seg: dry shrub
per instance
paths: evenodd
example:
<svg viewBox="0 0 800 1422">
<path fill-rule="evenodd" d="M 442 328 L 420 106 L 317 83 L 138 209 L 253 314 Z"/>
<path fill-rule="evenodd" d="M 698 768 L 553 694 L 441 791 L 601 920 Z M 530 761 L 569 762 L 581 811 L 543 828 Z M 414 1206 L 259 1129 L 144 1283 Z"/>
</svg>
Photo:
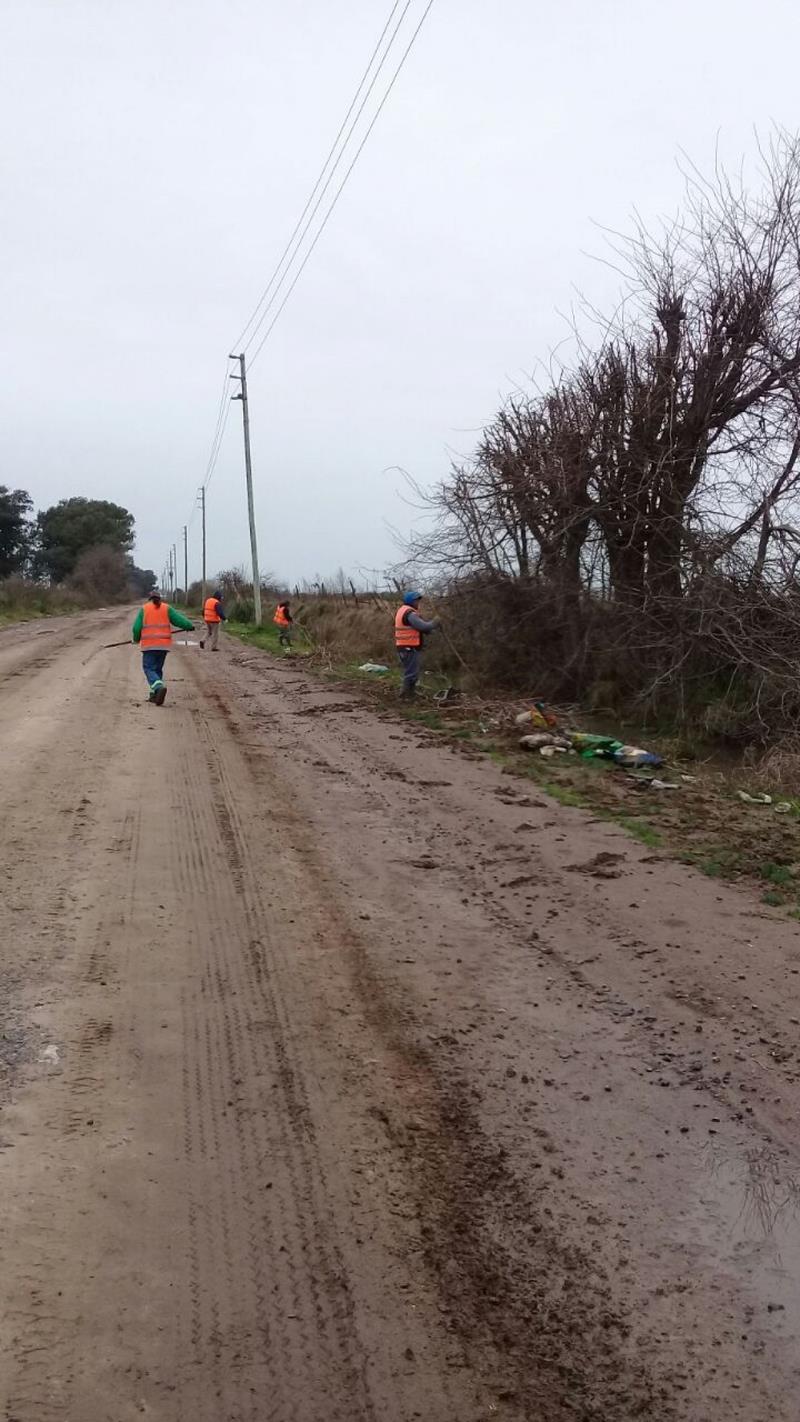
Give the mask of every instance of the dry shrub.
<svg viewBox="0 0 800 1422">
<path fill-rule="evenodd" d="M 559 591 L 542 580 L 493 580 L 476 578 L 456 584 L 442 602 L 444 629 L 462 661 L 463 680 L 474 690 L 501 688 L 509 692 L 543 696 L 556 701 L 583 699 L 589 684 L 598 677 L 597 646 L 593 634 L 595 622 L 601 621 L 604 613 L 587 598 L 578 610 L 566 601 Z"/>
<path fill-rule="evenodd" d="M 785 795 L 795 796 L 800 795 L 800 737 L 792 736 L 782 743 L 771 746 L 762 754 L 748 757 L 749 766 L 748 785 L 752 784 L 761 790 L 772 791 L 777 790 Z"/>
<path fill-rule="evenodd" d="M 106 545 L 98 545 L 87 549 L 79 555 L 74 570 L 68 581 L 69 588 L 79 594 L 88 604 L 100 604 L 106 602 L 122 602 L 132 595 L 128 560 L 122 550 Z"/>
<path fill-rule="evenodd" d="M 31 617 L 53 615 L 76 610 L 85 604 L 85 600 L 78 593 L 58 587 L 51 587 L 20 577 L 14 576 L 0 581 L 0 621 L 9 621 Z"/>
<path fill-rule="evenodd" d="M 800 725 L 797 665 L 800 642 L 800 138 L 778 130 L 760 151 L 761 185 L 755 188 L 717 168 L 710 181 L 692 173 L 680 219 L 651 234 L 638 224 L 614 245 L 626 281 L 619 306 L 607 322 L 587 306 L 591 319 L 570 363 L 543 366 L 542 379 L 506 400 L 467 459 L 456 464 L 434 489 L 415 490 L 430 518 L 407 548 L 409 563 L 448 587 L 448 628 L 473 683 L 618 709 L 652 726 L 689 728 L 736 745 L 771 744 Z"/>
<path fill-rule="evenodd" d="M 293 604 L 293 614 L 328 660 L 335 662 L 358 662 L 371 661 L 387 664 L 393 653 L 393 617 L 396 603 L 377 598 L 354 602 L 334 596 L 316 598 L 304 598 L 301 603 Z"/>
<path fill-rule="evenodd" d="M 781 592 L 715 573 L 696 578 L 688 595 L 671 600 L 663 595 L 644 608 L 597 595 L 566 596 L 560 584 L 538 579 L 473 578 L 456 584 L 447 596 L 445 626 L 469 671 L 468 684 L 479 690 L 503 689 L 513 694 L 540 695 L 555 702 L 569 701 L 621 713 L 655 727 L 677 729 L 736 746 L 768 746 L 788 735 L 800 735 L 800 683 L 796 672 L 800 639 L 800 589 Z"/>
</svg>

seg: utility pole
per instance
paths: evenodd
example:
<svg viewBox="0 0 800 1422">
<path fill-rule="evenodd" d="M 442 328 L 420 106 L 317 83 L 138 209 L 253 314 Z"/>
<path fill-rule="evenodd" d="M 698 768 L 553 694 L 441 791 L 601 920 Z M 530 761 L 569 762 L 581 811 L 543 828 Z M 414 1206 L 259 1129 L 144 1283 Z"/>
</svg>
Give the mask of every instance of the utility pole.
<svg viewBox="0 0 800 1422">
<path fill-rule="evenodd" d="M 178 564 L 177 544 L 173 544 L 172 548 L 173 560 L 173 597 L 174 599 L 177 591 Z"/>
<path fill-rule="evenodd" d="M 261 596 L 259 567 L 253 496 L 249 418 L 245 361 L 245 356 L 243 352 L 237 357 L 233 355 L 229 358 L 239 360 L 241 373 L 239 377 L 234 376 L 230 378 L 240 379 L 242 388 L 240 394 L 232 398 L 242 400 L 247 498 L 251 549 L 254 607 L 254 622 L 256 626 L 261 626 Z"/>
<path fill-rule="evenodd" d="M 207 578 L 206 561 L 206 490 L 204 485 L 199 491 L 202 521 L 202 570 L 201 603 L 204 608 L 206 597 L 206 582 Z"/>
<path fill-rule="evenodd" d="M 188 607 L 188 588 L 189 584 L 188 579 L 188 525 L 184 525 L 183 530 L 184 556 L 184 604 Z"/>
</svg>

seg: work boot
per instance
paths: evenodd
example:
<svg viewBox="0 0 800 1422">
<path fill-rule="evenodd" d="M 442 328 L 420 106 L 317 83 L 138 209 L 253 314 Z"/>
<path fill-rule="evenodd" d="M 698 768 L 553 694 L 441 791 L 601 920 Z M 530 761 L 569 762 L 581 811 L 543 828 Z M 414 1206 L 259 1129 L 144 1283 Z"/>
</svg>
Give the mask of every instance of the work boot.
<svg viewBox="0 0 800 1422">
<path fill-rule="evenodd" d="M 203 649 L 205 648 L 205 639 L 201 639 L 199 643 L 200 648 Z"/>
<path fill-rule="evenodd" d="M 156 687 L 153 698 L 155 703 L 159 707 L 163 705 L 166 697 L 167 691 L 166 685 L 162 682 Z"/>
</svg>

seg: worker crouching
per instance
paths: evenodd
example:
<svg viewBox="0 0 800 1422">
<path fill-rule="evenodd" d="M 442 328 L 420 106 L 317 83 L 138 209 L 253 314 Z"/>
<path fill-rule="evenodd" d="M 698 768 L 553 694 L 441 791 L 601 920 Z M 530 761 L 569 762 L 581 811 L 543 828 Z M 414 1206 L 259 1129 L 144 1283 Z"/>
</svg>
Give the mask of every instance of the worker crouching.
<svg viewBox="0 0 800 1422">
<path fill-rule="evenodd" d="M 421 654 L 425 637 L 439 626 L 439 619 L 427 620 L 420 616 L 419 610 L 422 594 L 416 591 L 409 591 L 404 595 L 403 602 L 397 610 L 395 617 L 395 644 L 403 675 L 400 696 L 405 699 L 414 698 L 421 668 Z"/>
</svg>

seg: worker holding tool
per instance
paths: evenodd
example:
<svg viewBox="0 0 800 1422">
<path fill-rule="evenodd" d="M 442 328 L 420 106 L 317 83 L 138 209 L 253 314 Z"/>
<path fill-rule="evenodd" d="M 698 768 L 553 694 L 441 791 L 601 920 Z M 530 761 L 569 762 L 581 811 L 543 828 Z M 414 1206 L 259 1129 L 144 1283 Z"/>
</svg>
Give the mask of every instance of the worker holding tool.
<svg viewBox="0 0 800 1422">
<path fill-rule="evenodd" d="M 218 651 L 219 626 L 227 618 L 221 600 L 220 593 L 217 591 L 205 600 L 203 615 L 206 629 L 206 636 L 201 639 L 199 647 L 204 648 L 208 639 L 211 651 Z"/>
<path fill-rule="evenodd" d="M 281 601 L 277 607 L 273 619 L 274 624 L 278 627 L 279 644 L 287 652 L 291 651 L 293 620 L 288 601 Z"/>
<path fill-rule="evenodd" d="M 424 644 L 424 638 L 439 627 L 439 619 L 427 620 L 419 615 L 419 605 L 422 599 L 422 593 L 412 590 L 405 593 L 402 604 L 397 610 L 395 617 L 395 645 L 403 673 L 403 680 L 400 694 L 402 698 L 412 699 L 416 693 L 416 687 L 420 672 L 421 651 Z"/>
<path fill-rule="evenodd" d="M 172 645 L 173 628 L 189 631 L 194 630 L 193 623 L 176 609 L 162 600 L 160 593 L 156 588 L 138 613 L 132 627 L 132 641 L 141 646 L 143 671 L 149 687 L 149 701 L 158 706 L 163 705 L 167 690 L 163 675 L 165 659 Z"/>
</svg>

